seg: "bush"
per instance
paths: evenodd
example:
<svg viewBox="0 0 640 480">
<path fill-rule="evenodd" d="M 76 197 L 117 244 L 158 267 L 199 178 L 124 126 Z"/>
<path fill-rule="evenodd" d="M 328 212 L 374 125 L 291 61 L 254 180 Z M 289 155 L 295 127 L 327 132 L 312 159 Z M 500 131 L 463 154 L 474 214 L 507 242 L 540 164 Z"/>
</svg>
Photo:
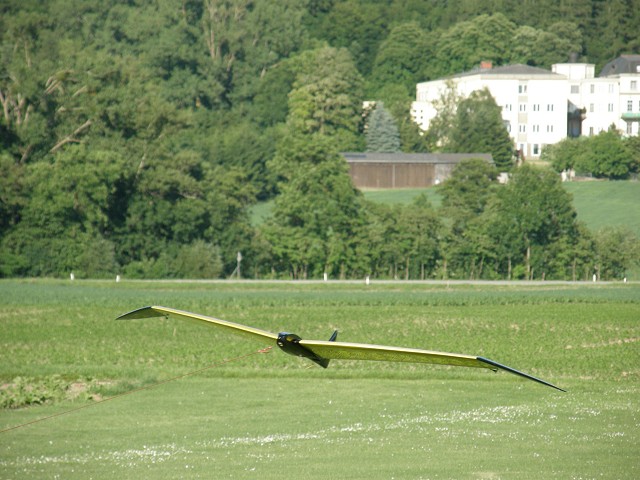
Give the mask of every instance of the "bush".
<svg viewBox="0 0 640 480">
<path fill-rule="evenodd" d="M 157 259 L 149 258 L 127 264 L 123 270 L 124 275 L 130 278 L 185 278 L 196 279 L 219 278 L 223 271 L 223 267 L 218 246 L 198 240 L 190 244 L 182 246 L 176 249 L 167 248 Z"/>
<path fill-rule="evenodd" d="M 0 387 L 0 408 L 19 408 L 32 405 L 39 405 L 64 399 L 69 388 L 70 384 L 57 375 L 54 376 L 40 380 L 24 377 L 17 377 L 11 382 Z"/>
<path fill-rule="evenodd" d="M 173 273 L 176 277 L 198 279 L 217 278 L 222 274 L 223 267 L 218 246 L 199 240 L 197 240 L 191 244 L 183 246 L 179 249 L 178 253 L 173 263 L 174 267 Z"/>
</svg>

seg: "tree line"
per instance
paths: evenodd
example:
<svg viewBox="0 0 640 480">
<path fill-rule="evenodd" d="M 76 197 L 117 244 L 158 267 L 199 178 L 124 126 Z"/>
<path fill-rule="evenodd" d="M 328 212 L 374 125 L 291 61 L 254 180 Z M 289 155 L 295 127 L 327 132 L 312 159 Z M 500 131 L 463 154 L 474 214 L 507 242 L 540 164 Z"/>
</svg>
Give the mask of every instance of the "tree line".
<svg viewBox="0 0 640 480">
<path fill-rule="evenodd" d="M 282 275 L 292 278 L 320 278 L 325 272 L 333 278 L 363 278 L 367 276 L 402 279 L 542 279 L 591 280 L 594 274 L 599 279 L 622 279 L 640 257 L 640 243 L 634 233 L 623 227 L 592 233 L 577 219 L 571 196 L 562 186 L 559 176 L 550 169 L 526 165 L 514 170 L 507 185 L 497 183 L 498 171 L 494 165 L 480 159 L 464 161 L 457 165 L 451 176 L 439 189 L 443 203 L 436 209 L 423 194 L 407 205 L 386 205 L 369 202 L 345 179 L 343 161 L 336 154 L 317 164 L 305 165 L 305 175 L 296 175 L 276 200 L 273 217 L 257 233 L 264 240 L 262 253 L 268 261 L 257 269 L 257 276 Z"/>
<path fill-rule="evenodd" d="M 498 65 L 515 60 L 545 67 L 572 54 L 599 64 L 635 45 L 636 35 L 614 22 L 638 16 L 635 0 L 618 2 L 615 8 L 604 8 L 599 1 L 535 2 L 524 17 L 518 1 L 482 2 L 422 2 L 314 1 L 188 0 L 165 2 L 128 2 L 81 0 L 6 0 L 0 7 L 0 244 L 0 276 L 62 276 L 73 270 L 78 276 L 110 276 L 116 271 L 132 277 L 213 277 L 229 275 L 235 269 L 237 251 L 244 252 L 243 271 L 256 275 L 306 277 L 325 271 L 344 276 L 489 275 L 521 275 L 516 267 L 524 262 L 524 275 L 540 273 L 534 241 L 524 255 L 481 255 L 461 263 L 442 239 L 450 224 L 425 203 L 395 210 L 367 203 L 351 185 L 339 151 L 366 149 L 366 137 L 361 106 L 365 98 L 384 102 L 397 126 L 394 143 L 404 151 L 426 151 L 438 144 L 438 138 L 422 135 L 408 115 L 415 82 L 459 71 L 477 63 L 479 54 Z M 251 224 L 247 209 L 257 201 L 275 198 L 274 219 L 258 229 Z M 440 241 L 417 240 L 415 229 L 438 233 Z M 520 39 L 517 51 L 509 49 L 515 36 Z M 468 145 L 463 134 L 452 145 Z M 420 216 L 423 223 L 398 220 Z M 615 29 L 615 41 L 603 41 Z M 475 39 L 469 44 L 459 44 L 462 38 Z"/>
</svg>

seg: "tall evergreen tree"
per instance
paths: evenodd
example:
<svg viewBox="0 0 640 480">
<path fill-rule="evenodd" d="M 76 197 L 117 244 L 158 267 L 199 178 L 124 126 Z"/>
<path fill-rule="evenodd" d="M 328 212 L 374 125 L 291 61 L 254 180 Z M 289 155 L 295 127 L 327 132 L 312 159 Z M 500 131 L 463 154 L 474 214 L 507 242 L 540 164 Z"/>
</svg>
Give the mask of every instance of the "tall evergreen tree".
<svg viewBox="0 0 640 480">
<path fill-rule="evenodd" d="M 382 103 L 378 102 L 369 117 L 368 126 L 366 133 L 366 137 L 367 151 L 372 152 L 398 152 L 400 149 L 400 135 L 394 118 L 384 107 Z"/>
</svg>

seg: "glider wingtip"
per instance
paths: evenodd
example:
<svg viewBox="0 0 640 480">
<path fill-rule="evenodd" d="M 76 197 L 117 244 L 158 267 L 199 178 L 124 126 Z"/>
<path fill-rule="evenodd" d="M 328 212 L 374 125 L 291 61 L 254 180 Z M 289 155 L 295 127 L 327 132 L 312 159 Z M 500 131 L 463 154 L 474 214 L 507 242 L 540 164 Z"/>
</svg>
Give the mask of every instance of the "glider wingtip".
<svg viewBox="0 0 640 480">
<path fill-rule="evenodd" d="M 121 320 L 134 319 L 154 317 L 161 316 L 166 315 L 156 310 L 157 307 L 153 306 L 145 306 L 126 313 L 121 315 L 116 318 L 116 320 Z"/>
<path fill-rule="evenodd" d="M 551 383 L 515 369 L 483 357 L 477 357 L 477 361 L 478 360 L 496 368 L 493 370 L 500 369 L 508 372 L 536 382 L 560 391 L 566 393 L 567 391 Z"/>
</svg>

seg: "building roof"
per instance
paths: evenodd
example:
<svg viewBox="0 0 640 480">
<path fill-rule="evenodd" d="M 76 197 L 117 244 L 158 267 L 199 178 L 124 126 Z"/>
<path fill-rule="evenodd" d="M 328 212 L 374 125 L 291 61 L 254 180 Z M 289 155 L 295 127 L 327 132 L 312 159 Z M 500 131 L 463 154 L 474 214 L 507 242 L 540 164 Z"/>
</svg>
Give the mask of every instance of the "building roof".
<svg viewBox="0 0 640 480">
<path fill-rule="evenodd" d="M 493 163 L 493 159 L 491 154 L 481 153 L 390 153 L 368 152 L 344 152 L 342 154 L 348 163 L 420 163 L 443 164 L 455 164 L 467 159 L 477 158 Z"/>
<path fill-rule="evenodd" d="M 521 64 L 513 64 L 515 65 L 510 65 L 488 68 L 477 67 L 469 71 L 454 75 L 452 78 L 456 78 L 475 75 L 498 76 L 525 76 L 529 77 L 534 76 L 541 76 L 562 77 L 562 76 L 551 71 L 542 68 Z"/>
<path fill-rule="evenodd" d="M 622 55 L 613 60 L 605 65 L 601 71 L 598 77 L 604 77 L 622 74 L 640 74 L 640 55 L 634 55 L 630 54 L 628 55 Z"/>
</svg>

